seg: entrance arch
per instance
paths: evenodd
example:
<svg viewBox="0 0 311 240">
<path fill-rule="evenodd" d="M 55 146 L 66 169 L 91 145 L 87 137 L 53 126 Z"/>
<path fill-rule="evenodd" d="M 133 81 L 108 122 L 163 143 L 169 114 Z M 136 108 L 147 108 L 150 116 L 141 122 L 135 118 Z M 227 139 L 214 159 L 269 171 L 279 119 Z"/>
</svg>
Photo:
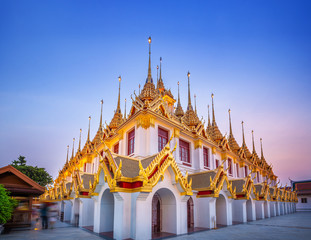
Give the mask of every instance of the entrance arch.
<svg viewBox="0 0 311 240">
<path fill-rule="evenodd" d="M 227 226 L 228 219 L 227 218 L 227 202 L 225 197 L 221 194 L 219 194 L 219 196 L 216 200 L 216 223 L 218 227 L 225 226 Z"/>
<path fill-rule="evenodd" d="M 112 193 L 111 194 L 110 189 L 106 189 L 103 194 L 101 198 L 100 207 L 100 222 L 99 231 L 100 235 L 104 235 L 106 236 L 113 237 L 114 219 L 114 197 Z"/>
<path fill-rule="evenodd" d="M 193 208 L 194 210 L 194 205 L 192 197 L 190 197 L 187 202 L 187 222 L 188 232 L 190 231 L 188 230 L 193 231 L 194 227 L 194 213 Z"/>
<path fill-rule="evenodd" d="M 152 199 L 152 206 L 151 210 L 152 222 L 152 237 L 160 237 L 165 235 L 163 234 L 177 234 L 177 227 L 176 204 L 176 199 L 173 193 L 169 189 L 163 188 L 157 191 L 154 195 Z"/>
</svg>

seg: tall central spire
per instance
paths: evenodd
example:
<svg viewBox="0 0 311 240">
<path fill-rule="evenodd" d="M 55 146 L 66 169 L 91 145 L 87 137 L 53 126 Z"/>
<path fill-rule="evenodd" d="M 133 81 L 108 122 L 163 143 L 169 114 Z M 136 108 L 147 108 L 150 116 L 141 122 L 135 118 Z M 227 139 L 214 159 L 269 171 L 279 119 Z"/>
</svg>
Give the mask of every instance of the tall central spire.
<svg viewBox="0 0 311 240">
<path fill-rule="evenodd" d="M 191 102 L 190 86 L 190 73 L 189 70 L 187 74 L 188 80 L 188 105 L 187 110 L 193 110 Z"/>
<path fill-rule="evenodd" d="M 229 126 L 230 130 L 229 137 L 233 137 L 232 129 L 231 122 L 231 110 L 230 109 L 228 110 L 229 116 Z"/>
<path fill-rule="evenodd" d="M 151 72 L 151 37 L 148 38 L 149 46 L 149 58 L 148 71 L 148 75 L 146 81 L 147 82 L 153 83 Z"/>
</svg>

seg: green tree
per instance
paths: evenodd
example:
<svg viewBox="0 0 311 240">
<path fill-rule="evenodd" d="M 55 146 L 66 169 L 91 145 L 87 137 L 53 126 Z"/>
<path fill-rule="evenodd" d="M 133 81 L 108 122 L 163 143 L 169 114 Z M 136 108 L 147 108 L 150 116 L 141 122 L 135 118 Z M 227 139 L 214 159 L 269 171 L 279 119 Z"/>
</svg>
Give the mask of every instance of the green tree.
<svg viewBox="0 0 311 240">
<path fill-rule="evenodd" d="M 45 169 L 46 168 L 40 168 L 36 166 L 31 166 L 26 164 L 26 161 L 24 156 L 19 156 L 18 160 L 14 160 L 11 165 L 24 174 L 42 186 L 47 186 L 45 185 L 50 184 L 54 181 L 53 180 L 51 176 Z"/>
<path fill-rule="evenodd" d="M 9 192 L 0 184 L 0 224 L 4 224 L 9 220 L 11 219 L 13 211 L 17 205 L 17 201 L 9 196 Z"/>
</svg>

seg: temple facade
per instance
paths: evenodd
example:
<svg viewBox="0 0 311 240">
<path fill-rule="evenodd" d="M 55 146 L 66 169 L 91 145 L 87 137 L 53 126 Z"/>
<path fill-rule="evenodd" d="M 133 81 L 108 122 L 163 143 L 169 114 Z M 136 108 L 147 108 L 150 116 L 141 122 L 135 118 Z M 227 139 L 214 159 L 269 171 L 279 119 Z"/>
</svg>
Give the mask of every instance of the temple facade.
<svg viewBox="0 0 311 240">
<path fill-rule="evenodd" d="M 77 151 L 72 148 L 71 158 L 67 150 L 67 159 L 54 182 L 41 197 L 41 201 L 58 201 L 62 219 L 115 239 L 150 239 L 164 236 L 177 235 L 204 229 L 210 229 L 239 222 L 243 223 L 295 212 L 297 196 L 294 191 L 279 186 L 271 165 L 266 162 L 261 145 L 261 156 L 256 153 L 253 134 L 252 152 L 246 146 L 242 121 L 242 144 L 238 144 L 232 132 L 230 110 L 229 111 L 229 132 L 228 136 L 222 134 L 217 125 L 214 110 L 214 98 L 212 94 L 211 118 L 209 112 L 207 124 L 198 117 L 196 107 L 193 107 L 190 89 L 190 72 L 187 73 L 188 87 L 187 107 L 183 109 L 179 98 L 179 82 L 177 101 L 170 90 L 165 88 L 161 70 L 161 60 L 156 82 L 152 79 L 151 68 L 151 38 L 149 38 L 149 53 L 148 74 L 142 90 L 133 93 L 132 102 L 129 113 L 122 113 L 120 105 L 120 91 L 121 77 L 119 77 L 119 91 L 116 110 L 109 124 L 102 124 L 102 106 L 98 131 L 92 139 L 89 126 L 87 140 L 83 147 L 81 143 L 81 132 Z"/>
</svg>

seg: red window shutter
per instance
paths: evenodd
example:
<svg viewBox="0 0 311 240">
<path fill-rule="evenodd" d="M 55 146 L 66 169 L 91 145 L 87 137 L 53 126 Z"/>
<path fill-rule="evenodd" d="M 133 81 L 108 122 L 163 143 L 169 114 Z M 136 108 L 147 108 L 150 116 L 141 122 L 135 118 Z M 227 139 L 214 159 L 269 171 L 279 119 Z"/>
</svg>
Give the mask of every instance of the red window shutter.
<svg viewBox="0 0 311 240">
<path fill-rule="evenodd" d="M 209 167 L 209 161 L 208 148 L 205 148 L 204 146 L 203 151 L 203 155 L 204 165 L 205 167 Z"/>
<path fill-rule="evenodd" d="M 134 129 L 128 133 L 128 155 L 132 154 L 133 153 L 134 153 L 135 136 L 135 129 Z"/>
<path fill-rule="evenodd" d="M 181 161 L 185 162 L 190 163 L 190 150 L 189 143 L 180 139 L 179 142 L 180 153 L 180 157 Z"/>
<path fill-rule="evenodd" d="M 158 151 L 160 152 L 164 147 L 167 144 L 168 140 L 168 131 L 165 130 L 161 128 L 158 128 Z"/>
<path fill-rule="evenodd" d="M 114 153 L 118 154 L 119 152 L 119 141 L 118 143 L 114 145 Z"/>
<path fill-rule="evenodd" d="M 236 167 L 237 173 L 237 177 L 239 177 L 239 164 L 237 162 Z"/>
</svg>

